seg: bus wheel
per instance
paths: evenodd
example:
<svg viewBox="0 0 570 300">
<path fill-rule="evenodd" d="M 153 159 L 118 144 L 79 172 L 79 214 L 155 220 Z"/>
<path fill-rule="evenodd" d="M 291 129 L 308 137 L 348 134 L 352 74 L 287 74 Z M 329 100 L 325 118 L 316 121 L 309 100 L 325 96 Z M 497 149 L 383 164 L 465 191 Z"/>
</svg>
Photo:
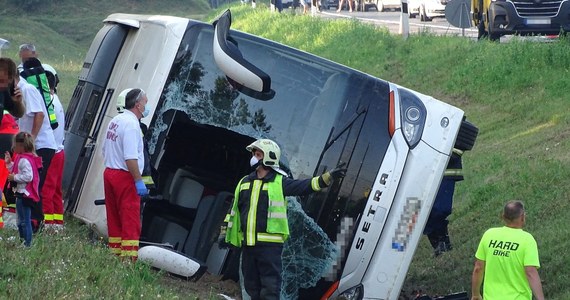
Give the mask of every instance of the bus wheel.
<svg viewBox="0 0 570 300">
<path fill-rule="evenodd" d="M 463 120 L 460 128 L 458 134 L 454 147 L 458 149 L 463 151 L 467 151 L 472 149 L 475 143 L 479 130 L 476 126 L 469 122 L 465 120 Z"/>
</svg>

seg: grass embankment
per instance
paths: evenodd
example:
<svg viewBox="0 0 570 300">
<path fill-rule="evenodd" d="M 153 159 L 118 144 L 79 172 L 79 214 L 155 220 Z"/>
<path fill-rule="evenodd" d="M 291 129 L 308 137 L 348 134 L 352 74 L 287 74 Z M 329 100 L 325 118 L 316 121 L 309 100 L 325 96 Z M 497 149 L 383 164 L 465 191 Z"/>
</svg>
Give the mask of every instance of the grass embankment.
<svg viewBox="0 0 570 300">
<path fill-rule="evenodd" d="M 103 25 L 102 21 L 109 15 L 115 13 L 146 14 L 154 14 L 171 15 L 196 19 L 203 19 L 209 10 L 208 0 L 179 1 L 175 0 L 163 0 L 159 1 L 147 0 L 120 0 L 112 1 L 108 0 L 90 1 L 62 0 L 28 0 L 16 1 L 0 0 L 0 37 L 11 41 L 11 48 L 3 51 L 2 55 L 13 59 L 19 63 L 18 53 L 18 46 L 23 43 L 34 43 L 37 48 L 40 60 L 51 65 L 57 70 L 61 83 L 58 94 L 63 104 L 67 105 L 75 87 L 82 63 L 93 39 L 98 31 Z"/>
<path fill-rule="evenodd" d="M 469 290 L 473 256 L 480 236 L 488 227 L 501 225 L 498 215 L 506 200 L 523 199 L 527 206 L 527 228 L 537 239 L 541 256 L 541 274 L 548 299 L 570 299 L 568 286 L 569 272 L 566 267 L 570 257 L 565 250 L 570 244 L 566 238 L 568 234 L 570 175 L 569 134 L 570 112 L 566 95 L 570 80 L 570 43 L 566 40 L 547 44 L 539 43 L 515 42 L 504 44 L 474 41 L 454 36 L 439 37 L 427 34 L 413 35 L 406 41 L 383 30 L 348 20 L 330 21 L 287 13 L 271 14 L 261 8 L 254 11 L 248 6 L 232 6 L 233 28 L 259 35 L 305 50 L 432 96 L 462 108 L 470 120 L 481 129 L 475 149 L 464 156 L 465 181 L 458 184 L 450 227 L 454 250 L 434 259 L 429 244 L 424 238 L 415 257 L 405 285 L 407 292 L 416 287 L 433 295 Z M 8 30 L 15 45 L 29 38 L 37 42 L 47 58 L 58 58 L 65 54 L 76 59 L 66 68 L 64 63 L 55 67 L 69 73 L 61 93 L 70 96 L 87 46 L 69 36 L 36 38 L 35 34 L 23 34 L 22 27 L 13 29 L 3 16 L 0 23 L 3 32 Z M 122 280 L 126 272 L 136 272 L 132 278 L 147 278 L 147 271 L 143 266 L 127 270 L 103 254 L 96 260 L 102 248 L 90 245 L 79 235 L 71 237 L 74 254 L 98 264 L 100 269 L 111 269 L 108 274 L 121 293 L 133 290 L 130 282 Z M 38 273 L 30 273 L 18 278 L 23 281 L 39 282 Z M 97 268 L 87 264 L 73 272 L 87 275 Z M 38 261 L 45 261 L 35 249 L 17 255 L 38 255 Z M 78 36 L 95 35 L 98 25 Z M 66 276 L 67 285 L 73 285 L 73 276 Z M 4 245 L 0 244 L 1 251 L 14 251 Z M 38 22 L 34 30 L 39 30 L 45 26 Z M 100 296 L 88 293 L 88 298 Z M 10 260 L 25 261 L 22 257 Z M 37 243 L 45 243 L 40 236 Z M 53 36 L 60 32 L 53 29 Z M 62 97 L 65 103 L 70 97 Z M 79 12 L 75 17 L 81 21 Z"/>
</svg>

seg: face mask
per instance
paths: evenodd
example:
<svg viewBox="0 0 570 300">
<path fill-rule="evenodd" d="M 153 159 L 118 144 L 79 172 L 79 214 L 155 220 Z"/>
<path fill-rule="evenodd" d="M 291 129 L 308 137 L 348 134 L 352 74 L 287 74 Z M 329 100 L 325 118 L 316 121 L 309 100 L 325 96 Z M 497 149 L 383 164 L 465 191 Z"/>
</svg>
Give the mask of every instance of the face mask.
<svg viewBox="0 0 570 300">
<path fill-rule="evenodd" d="M 252 156 L 250 160 L 250 165 L 251 167 L 255 167 L 259 164 L 259 160 L 254 156 Z"/>
<path fill-rule="evenodd" d="M 149 108 L 145 105 L 144 111 L 142 113 L 142 117 L 144 118 L 148 116 L 150 112 Z"/>
</svg>

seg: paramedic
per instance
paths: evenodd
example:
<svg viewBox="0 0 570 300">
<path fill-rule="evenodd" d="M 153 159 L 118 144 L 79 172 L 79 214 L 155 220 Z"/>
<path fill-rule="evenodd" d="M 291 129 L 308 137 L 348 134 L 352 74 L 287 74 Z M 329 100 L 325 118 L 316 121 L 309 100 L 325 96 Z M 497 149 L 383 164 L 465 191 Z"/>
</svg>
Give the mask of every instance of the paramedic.
<svg viewBox="0 0 570 300">
<path fill-rule="evenodd" d="M 504 206 L 502 217 L 506 226 L 488 229 L 482 237 L 475 255 L 476 259 L 472 277 L 472 300 L 491 299 L 526 299 L 531 300 L 533 292 L 537 300 L 544 300 L 541 281 L 537 270 L 540 266 L 537 244 L 533 236 L 522 229 L 525 223 L 525 211 L 522 201 L 510 201 Z M 482 297 L 480 289 L 484 280 L 484 292 Z"/>
<path fill-rule="evenodd" d="M 230 212 L 226 217 L 227 227 L 226 242 L 234 246 L 242 248 L 242 268 L 245 290 L 253 300 L 262 299 L 267 300 L 280 298 L 282 265 L 281 256 L 284 242 L 288 238 L 289 232 L 287 217 L 287 203 L 286 196 L 306 195 L 320 190 L 331 185 L 333 181 L 341 179 L 346 174 L 346 169 L 341 169 L 342 165 L 320 176 L 303 180 L 295 180 L 287 177 L 287 173 L 279 167 L 280 155 L 280 148 L 274 141 L 267 139 L 259 139 L 245 148 L 252 153 L 250 164 L 254 171 L 241 179 L 236 188 L 234 200 Z"/>
<path fill-rule="evenodd" d="M 103 147 L 103 154 L 105 162 L 104 181 L 105 201 L 109 241 L 109 247 L 113 253 L 124 258 L 129 258 L 134 261 L 137 259 L 140 234 L 141 230 L 140 217 L 140 196 L 148 195 L 148 191 L 141 177 L 141 172 L 144 166 L 143 140 L 139 123 L 140 119 L 148 115 L 149 111 L 147 104 L 148 100 L 143 90 L 137 88 L 124 90 L 119 96 L 117 102 L 125 101 L 125 111 L 114 117 L 109 123 Z"/>
</svg>

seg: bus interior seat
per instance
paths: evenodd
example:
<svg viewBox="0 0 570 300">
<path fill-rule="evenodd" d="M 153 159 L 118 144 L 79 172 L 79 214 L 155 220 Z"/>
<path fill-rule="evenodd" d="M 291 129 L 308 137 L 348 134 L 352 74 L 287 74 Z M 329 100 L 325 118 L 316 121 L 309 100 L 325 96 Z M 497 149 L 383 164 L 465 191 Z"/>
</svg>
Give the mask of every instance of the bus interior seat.
<svg viewBox="0 0 570 300">
<path fill-rule="evenodd" d="M 198 206 L 204 192 L 204 186 L 195 180 L 191 178 L 192 174 L 188 171 L 183 169 L 178 169 L 175 173 L 169 188 L 169 202 L 175 205 L 187 208 L 196 209 Z"/>
<path fill-rule="evenodd" d="M 228 201 L 228 197 L 233 197 L 231 193 L 222 191 L 214 195 L 207 195 L 202 198 L 199 204 L 195 218 L 191 228 L 187 244 L 185 247 L 184 252 L 203 261 L 206 261 L 212 246 L 219 234 L 219 230 L 226 213 L 229 208 L 229 204 L 225 205 Z"/>
<path fill-rule="evenodd" d="M 157 216 L 152 219 L 152 221 L 148 235 L 152 241 L 162 243 L 167 243 L 171 245 L 174 249 L 181 252 L 182 250 L 188 235 L 188 230 L 182 226 L 174 222 L 169 221 L 159 216 Z"/>
<path fill-rule="evenodd" d="M 206 252 L 208 254 L 206 258 L 203 258 L 206 262 L 207 267 L 209 272 L 215 275 L 220 275 L 229 251 L 229 248 L 220 249 L 217 241 L 220 231 L 220 227 L 223 223 L 226 213 L 228 212 L 233 200 L 233 193 L 222 191 L 217 195 L 212 211 L 217 215 L 214 217 L 208 218 L 204 226 L 205 230 L 209 233 L 204 238 L 204 242 L 200 251 Z"/>
</svg>

